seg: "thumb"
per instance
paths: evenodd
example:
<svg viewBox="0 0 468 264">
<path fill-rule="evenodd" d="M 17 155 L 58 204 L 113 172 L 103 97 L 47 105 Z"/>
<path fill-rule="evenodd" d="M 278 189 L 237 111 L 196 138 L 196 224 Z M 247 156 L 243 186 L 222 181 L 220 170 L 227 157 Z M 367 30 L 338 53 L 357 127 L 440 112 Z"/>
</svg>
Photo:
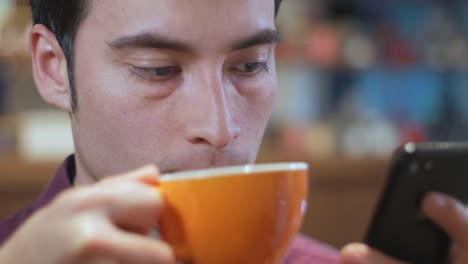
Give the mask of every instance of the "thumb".
<svg viewBox="0 0 468 264">
<path fill-rule="evenodd" d="M 430 193 L 423 199 L 422 210 L 437 224 L 446 231 L 454 242 L 464 245 L 468 245 L 468 211 L 466 206 L 461 202 L 454 198 L 442 193 Z"/>
<path fill-rule="evenodd" d="M 135 181 L 151 185 L 155 185 L 159 183 L 159 170 L 156 166 L 152 165 L 148 165 L 140 168 L 133 171 L 104 178 L 101 182 L 101 184 L 109 184 L 117 182 L 126 181 Z"/>
<path fill-rule="evenodd" d="M 372 249 L 364 244 L 358 243 L 354 243 L 346 246 L 342 249 L 340 257 L 340 263 L 345 264 L 392 264 L 403 263 L 392 259 L 379 252 Z"/>
</svg>

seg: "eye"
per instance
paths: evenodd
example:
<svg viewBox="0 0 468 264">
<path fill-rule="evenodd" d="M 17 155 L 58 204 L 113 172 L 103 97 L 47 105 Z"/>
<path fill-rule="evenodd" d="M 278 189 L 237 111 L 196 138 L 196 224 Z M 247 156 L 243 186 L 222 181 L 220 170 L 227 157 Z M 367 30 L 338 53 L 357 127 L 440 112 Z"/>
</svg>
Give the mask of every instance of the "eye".
<svg viewBox="0 0 468 264">
<path fill-rule="evenodd" d="M 268 72 L 268 67 L 266 63 L 267 62 L 251 62 L 249 63 L 241 64 L 233 68 L 233 70 L 238 72 L 244 75 L 248 76 L 252 76 L 257 74 L 261 72 L 261 71 L 265 71 Z"/>
<path fill-rule="evenodd" d="M 132 66 L 131 69 L 132 73 L 146 80 L 151 81 L 163 81 L 168 80 L 178 75 L 182 72 L 181 68 L 177 66 L 152 67 L 142 67 Z"/>
</svg>

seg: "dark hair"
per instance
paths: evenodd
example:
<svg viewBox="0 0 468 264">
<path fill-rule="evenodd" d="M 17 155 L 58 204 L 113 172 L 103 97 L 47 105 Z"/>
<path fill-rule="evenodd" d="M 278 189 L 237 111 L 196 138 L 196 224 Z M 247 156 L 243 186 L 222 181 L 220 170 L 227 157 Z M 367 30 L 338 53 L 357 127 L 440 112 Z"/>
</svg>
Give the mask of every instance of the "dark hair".
<svg viewBox="0 0 468 264">
<path fill-rule="evenodd" d="M 89 0 L 30 0 L 33 22 L 33 24 L 42 24 L 55 34 L 57 40 L 63 51 L 67 61 L 68 74 L 71 88 L 72 110 L 75 111 L 78 105 L 73 72 L 74 48 L 73 46 L 75 37 L 81 22 L 86 16 L 89 9 Z M 277 14 L 282 0 L 275 0 L 275 17 Z"/>
</svg>

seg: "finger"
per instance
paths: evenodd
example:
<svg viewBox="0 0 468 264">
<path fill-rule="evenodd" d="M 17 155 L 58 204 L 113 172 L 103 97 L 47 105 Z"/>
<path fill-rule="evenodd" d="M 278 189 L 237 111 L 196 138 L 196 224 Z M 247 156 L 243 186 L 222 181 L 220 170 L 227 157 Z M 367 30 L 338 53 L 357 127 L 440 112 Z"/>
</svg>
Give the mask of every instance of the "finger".
<svg viewBox="0 0 468 264">
<path fill-rule="evenodd" d="M 97 257 L 96 258 L 84 260 L 85 261 L 80 262 L 80 264 L 120 264 L 115 261 L 101 258 Z"/>
<path fill-rule="evenodd" d="M 140 233 L 141 234 L 147 234 L 157 223 L 163 208 L 163 199 L 158 190 L 150 188 L 141 189 L 139 194 L 129 199 L 122 199 L 109 210 L 110 215 L 116 225 L 124 229 Z"/>
<path fill-rule="evenodd" d="M 155 240 L 142 236 L 124 232 L 113 232 L 104 239 L 95 241 L 89 244 L 86 250 L 87 252 L 87 259 L 97 260 L 95 259 L 113 261 L 113 263 L 130 264 L 175 264 L 175 258 L 172 249 L 166 244 L 158 240 Z"/>
<path fill-rule="evenodd" d="M 348 245 L 342 249 L 340 257 L 340 263 L 345 264 L 397 264 L 404 263 L 390 258 L 381 253 L 374 250 L 363 244 L 357 243 L 352 244 Z"/>
<path fill-rule="evenodd" d="M 152 165 L 147 166 L 143 167 L 136 170 L 125 173 L 112 176 L 105 178 L 99 184 L 109 184 L 114 182 L 127 181 L 137 181 L 145 183 L 149 185 L 155 185 L 159 183 L 159 170 L 156 166 Z"/>
<path fill-rule="evenodd" d="M 143 183 L 128 181 L 117 182 L 110 184 L 99 186 L 94 186 L 95 190 L 93 191 L 91 200 L 95 202 L 94 207 L 105 214 L 115 225 L 122 229 L 143 234 L 148 233 L 153 226 L 157 224 L 158 219 L 163 206 L 163 200 L 159 192 L 155 189 Z"/>
<path fill-rule="evenodd" d="M 452 245 L 449 258 L 447 262 L 446 263 L 458 264 L 459 263 L 468 263 L 468 251 L 464 248 L 463 248 L 460 246 L 455 244 L 453 245 Z"/>
<path fill-rule="evenodd" d="M 448 233 L 448 234 L 455 243 L 468 246 L 468 212 L 465 205 L 454 198 L 442 193 L 430 193 L 423 198 L 422 208 L 423 212 L 438 225 Z"/>
</svg>

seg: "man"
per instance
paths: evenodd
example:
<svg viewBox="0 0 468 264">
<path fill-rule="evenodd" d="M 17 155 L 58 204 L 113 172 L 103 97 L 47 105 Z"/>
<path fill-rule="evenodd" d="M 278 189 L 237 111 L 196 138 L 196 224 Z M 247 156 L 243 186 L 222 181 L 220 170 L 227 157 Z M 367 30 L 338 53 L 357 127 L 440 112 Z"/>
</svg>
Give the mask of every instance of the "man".
<svg viewBox="0 0 468 264">
<path fill-rule="evenodd" d="M 0 263 L 175 263 L 171 249 L 152 231 L 162 207 L 160 195 L 142 182 L 157 182 L 158 174 L 182 170 L 249 163 L 254 163 L 265 127 L 272 111 L 277 88 L 274 52 L 278 37 L 275 26 L 275 15 L 281 1 L 181 0 L 31 0 L 35 25 L 32 30 L 30 43 L 35 81 L 40 95 L 49 103 L 70 113 L 76 155 L 68 158 L 36 204 L 1 224 L 0 233 L 7 239 L 0 251 Z M 459 261 L 464 261 L 468 238 L 466 210 L 462 205 L 445 197 L 431 196 L 426 202 L 425 211 L 451 234 L 459 247 Z M 285 263 L 335 263 L 339 261 L 335 251 L 303 237 L 298 237 L 285 258 Z M 343 250 L 341 261 L 345 263 L 394 263 L 390 259 L 356 243 Z M 159 171 L 153 166 L 142 167 L 147 164 L 157 164 Z M 130 173 L 124 172 L 143 167 Z"/>
</svg>

